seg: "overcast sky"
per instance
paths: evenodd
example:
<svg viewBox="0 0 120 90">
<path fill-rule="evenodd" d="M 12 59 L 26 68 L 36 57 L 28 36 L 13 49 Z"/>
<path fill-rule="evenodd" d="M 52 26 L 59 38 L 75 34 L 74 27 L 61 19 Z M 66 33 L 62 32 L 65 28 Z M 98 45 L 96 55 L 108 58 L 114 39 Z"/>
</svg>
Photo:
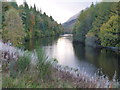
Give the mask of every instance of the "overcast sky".
<svg viewBox="0 0 120 90">
<path fill-rule="evenodd" d="M 72 16 L 76 14 L 81 11 L 81 10 L 86 8 L 90 6 L 93 1 L 95 3 L 101 0 L 26 0 L 29 5 L 33 6 L 35 4 L 37 8 L 41 9 L 39 8 L 41 8 L 42 12 L 46 12 L 46 14 L 50 16 L 51 15 L 54 19 L 55 20 L 59 23 L 62 23 L 66 21 Z M 23 0 L 16 0 L 19 5 L 23 3 Z"/>
</svg>

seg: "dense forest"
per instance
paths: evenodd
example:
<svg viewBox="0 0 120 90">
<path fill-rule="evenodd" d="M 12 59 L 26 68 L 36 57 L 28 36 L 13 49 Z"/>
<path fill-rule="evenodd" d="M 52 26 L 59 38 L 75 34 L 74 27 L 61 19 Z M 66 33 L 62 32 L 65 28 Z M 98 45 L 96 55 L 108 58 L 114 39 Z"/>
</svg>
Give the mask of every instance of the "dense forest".
<svg viewBox="0 0 120 90">
<path fill-rule="evenodd" d="M 57 23 L 52 17 L 53 16 L 48 16 L 44 11 L 42 14 L 42 11 L 37 9 L 37 8 L 34 4 L 34 7 L 28 5 L 27 2 L 24 2 L 24 4 L 19 6 L 18 6 L 16 2 L 2 2 L 2 29 L 3 31 L 1 32 L 2 36 L 2 41 L 3 39 L 5 43 L 6 42 L 9 40 L 14 46 L 18 46 L 22 44 L 25 41 L 29 40 L 31 38 L 36 38 L 52 36 L 61 34 L 63 31 L 62 25 Z M 1 29 L 1 25 L 0 27 Z"/>
<path fill-rule="evenodd" d="M 92 4 L 89 8 L 87 8 L 84 10 L 82 10 L 80 16 L 78 18 L 74 27 L 73 33 L 74 35 L 74 41 L 77 41 L 82 42 L 88 45 L 94 46 L 99 45 L 106 47 L 120 47 L 120 29 L 119 25 L 118 25 L 120 21 L 119 17 L 120 13 L 119 6 L 120 6 L 120 2 L 103 2 L 99 3 L 95 4 L 97 5 Z"/>
<path fill-rule="evenodd" d="M 119 52 L 117 53 L 110 50 L 106 50 L 106 48 L 101 48 L 102 47 L 114 48 L 118 51 L 119 46 L 120 48 L 120 29 L 119 25 L 120 17 L 119 18 L 120 13 L 119 8 L 120 2 L 118 3 L 113 2 L 109 3 L 101 2 L 94 4 L 92 2 L 91 6 L 83 10 L 79 13 L 70 18 L 67 22 L 63 24 L 59 24 L 54 20 L 52 16 L 49 16 L 35 5 L 31 6 L 27 4 L 31 2 L 30 0 L 24 1 L 23 5 L 19 5 L 15 2 L 7 2 L 7 0 L 1 0 L 5 2 L 0 2 L 0 62 L 0 82 L 1 88 L 61 88 L 116 88 L 120 88 L 120 69 L 118 68 L 120 64 L 118 61 L 120 57 Z M 69 8 L 72 13 L 74 5 L 80 5 L 80 3 L 69 2 L 63 2 L 64 5 L 60 6 L 54 5 L 57 1 L 51 0 L 49 5 L 51 5 L 58 10 L 62 10 L 57 13 L 60 17 L 64 17 L 63 14 L 62 8 L 65 9 Z M 96 48 L 90 47 L 90 45 L 93 46 L 100 46 L 100 48 Z M 38 0 L 37 2 L 42 4 L 43 0 Z M 74 43 L 75 41 L 84 43 L 85 44 Z M 67 3 L 71 3 L 71 7 L 68 7 Z M 70 31 L 73 29 L 72 36 Z M 49 2 L 46 1 L 44 2 L 49 4 Z M 57 12 L 54 10 L 54 14 Z M 71 34 L 65 34 L 69 32 Z M 10 1 L 16 1 L 14 0 L 9 0 Z M 87 5 L 86 3 L 82 6 Z M 49 10 L 52 11 L 52 9 Z"/>
</svg>

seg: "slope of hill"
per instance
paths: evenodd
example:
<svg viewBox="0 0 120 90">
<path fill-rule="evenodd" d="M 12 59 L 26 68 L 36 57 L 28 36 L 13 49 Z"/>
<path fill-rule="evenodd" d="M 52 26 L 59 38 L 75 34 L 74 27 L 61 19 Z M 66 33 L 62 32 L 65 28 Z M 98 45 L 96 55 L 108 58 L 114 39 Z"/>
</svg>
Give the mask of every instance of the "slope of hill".
<svg viewBox="0 0 120 90">
<path fill-rule="evenodd" d="M 65 33 L 71 33 L 74 25 L 77 19 L 80 14 L 81 13 L 78 13 L 76 14 L 70 18 L 64 23 L 61 25 L 64 27 Z"/>
<path fill-rule="evenodd" d="M 118 10 L 120 3 L 120 2 L 116 3 L 114 2 L 110 3 L 112 2 L 104 3 L 106 2 L 101 2 L 99 3 L 95 4 L 97 5 L 91 4 L 91 6 L 90 7 L 86 9 L 82 12 L 81 13 L 77 20 L 76 24 L 75 22 L 73 33 L 74 33 L 73 38 L 74 36 L 74 41 L 81 42 L 85 43 L 87 45 L 97 47 L 95 46 L 100 46 L 100 45 L 104 47 L 118 47 L 116 48 L 120 47 L 120 36 L 119 38 L 120 34 L 120 30 L 118 30 L 119 28 L 119 24 L 118 26 L 120 18 L 119 16 L 120 12 L 119 14 L 119 8 Z"/>
</svg>

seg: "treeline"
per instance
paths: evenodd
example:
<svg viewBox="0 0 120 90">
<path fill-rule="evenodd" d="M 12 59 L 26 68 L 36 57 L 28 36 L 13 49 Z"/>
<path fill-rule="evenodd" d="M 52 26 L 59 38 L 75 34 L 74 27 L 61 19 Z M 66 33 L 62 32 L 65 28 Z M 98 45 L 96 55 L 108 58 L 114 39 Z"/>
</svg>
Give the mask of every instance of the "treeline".
<svg viewBox="0 0 120 90">
<path fill-rule="evenodd" d="M 120 47 L 120 29 L 119 25 L 120 19 L 119 14 L 120 16 L 120 9 L 119 11 L 120 2 L 103 2 L 99 3 L 95 5 L 93 4 L 88 8 L 82 11 L 81 12 L 81 13 L 74 27 L 73 33 L 74 35 L 74 41 L 84 42 L 84 43 L 92 46 L 101 45 L 107 47 L 105 46 L 112 47 Z"/>
<path fill-rule="evenodd" d="M 13 44 L 13 45 L 17 46 L 21 44 L 22 44 L 23 40 L 25 41 L 30 39 L 31 38 L 38 38 L 42 37 L 58 35 L 62 33 L 63 31 L 62 25 L 57 23 L 52 17 L 51 15 L 50 17 L 44 12 L 43 14 L 41 10 L 37 10 L 36 6 L 34 4 L 34 7 L 30 6 L 30 8 L 27 3 L 28 2 L 24 2 L 24 4 L 19 6 L 18 6 L 16 2 L 2 2 L 2 27 L 3 25 L 2 30 L 3 28 L 2 34 L 2 38 L 6 43 L 9 39 Z"/>
</svg>

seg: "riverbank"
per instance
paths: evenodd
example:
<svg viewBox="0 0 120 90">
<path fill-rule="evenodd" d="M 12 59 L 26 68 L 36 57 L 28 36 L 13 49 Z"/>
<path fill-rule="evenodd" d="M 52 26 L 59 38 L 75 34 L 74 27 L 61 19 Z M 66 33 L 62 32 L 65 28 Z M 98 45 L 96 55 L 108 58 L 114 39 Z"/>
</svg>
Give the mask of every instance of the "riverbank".
<svg viewBox="0 0 120 90">
<path fill-rule="evenodd" d="M 39 69 L 35 66 L 37 65 L 32 63 L 29 68 L 25 70 L 22 74 L 20 73 L 14 78 L 13 79 L 10 75 L 10 70 L 9 66 L 13 60 L 13 62 L 16 62 L 20 59 L 16 59 L 22 56 L 24 56 L 24 53 L 26 53 L 25 55 L 29 53 L 31 53 L 30 58 L 32 62 L 33 61 L 38 59 L 35 51 L 33 52 L 32 53 L 27 51 L 18 50 L 18 49 L 13 47 L 4 45 L 2 42 L 0 42 L 1 46 L 2 46 L 0 50 L 1 51 L 3 56 L 2 57 L 5 62 L 4 64 L 6 65 L 5 70 L 1 71 L 3 72 L 3 87 L 13 87 L 18 88 L 16 87 L 33 88 L 39 87 L 40 88 L 66 88 L 86 88 L 116 88 L 118 87 L 118 83 L 115 79 L 114 77 L 113 81 L 111 81 L 107 78 L 109 77 L 95 75 L 93 76 L 88 75 L 84 70 L 77 68 L 77 69 L 59 65 L 56 61 L 55 63 L 56 60 L 52 60 L 49 68 L 51 72 L 50 77 L 43 79 L 42 80 L 38 74 Z M 7 53 L 7 57 L 4 58 L 4 57 L 6 54 L 4 53 Z M 15 70 L 13 73 L 16 72 Z M 14 59 L 13 57 L 14 55 Z M 15 53 L 17 54 L 14 54 Z M 16 65 L 15 66 L 16 68 Z"/>
<path fill-rule="evenodd" d="M 104 46 L 93 43 L 89 44 L 89 43 L 77 41 L 73 41 L 73 43 L 80 44 L 81 44 L 95 48 L 99 48 L 104 49 L 102 48 L 113 51 L 117 53 L 120 53 L 120 48 L 118 47 L 104 47 Z"/>
</svg>

